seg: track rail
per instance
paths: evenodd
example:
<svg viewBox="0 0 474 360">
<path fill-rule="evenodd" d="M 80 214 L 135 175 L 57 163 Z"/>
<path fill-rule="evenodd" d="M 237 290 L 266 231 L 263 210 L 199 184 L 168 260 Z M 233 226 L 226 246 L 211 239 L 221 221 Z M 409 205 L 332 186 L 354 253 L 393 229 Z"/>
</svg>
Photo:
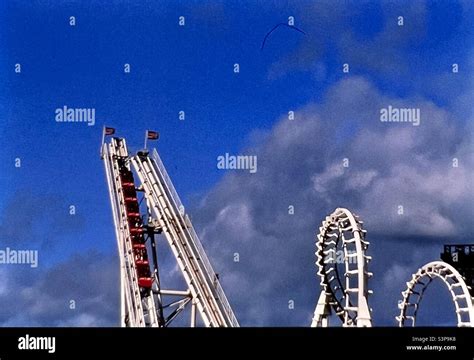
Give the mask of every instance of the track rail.
<svg viewBox="0 0 474 360">
<path fill-rule="evenodd" d="M 316 243 L 316 263 L 322 289 L 314 315 L 312 323 L 312 327 L 321 326 L 328 326 L 328 318 L 332 310 L 338 316 L 344 326 L 368 327 L 372 325 L 371 311 L 368 305 L 368 296 L 372 293 L 368 288 L 368 279 L 373 275 L 367 270 L 371 257 L 366 255 L 369 244 L 365 239 L 366 231 L 362 228 L 363 223 L 358 217 L 345 208 L 337 208 L 332 214 L 326 217 L 319 230 Z M 337 264 L 342 260 L 343 267 Z"/>
<path fill-rule="evenodd" d="M 196 251 L 199 255 L 200 262 L 204 268 L 203 271 L 208 279 L 212 282 L 212 287 L 219 305 L 224 313 L 224 317 L 228 326 L 236 327 L 240 326 L 234 314 L 230 304 L 218 279 L 218 275 L 215 273 L 211 264 L 199 238 L 189 217 L 186 213 L 185 208 L 182 203 L 156 149 L 154 149 L 150 161 L 154 166 L 156 175 L 160 178 L 165 190 L 166 191 L 180 223 L 185 224 L 184 231 L 189 238 L 189 242 L 194 245 Z"/>
<path fill-rule="evenodd" d="M 143 327 L 148 326 L 159 326 L 158 313 L 155 304 L 155 300 L 151 289 L 154 281 L 151 275 L 143 236 L 144 230 L 137 202 L 134 178 L 127 163 L 128 153 L 125 139 L 114 138 L 108 145 L 104 144 L 103 153 L 117 238 L 117 242 L 120 260 L 121 276 L 121 289 L 122 311 L 121 322 L 123 326 Z"/>
<path fill-rule="evenodd" d="M 400 314 L 396 319 L 400 327 L 407 326 L 415 326 L 416 322 L 416 317 L 425 291 L 431 282 L 435 279 L 439 279 L 443 281 L 450 293 L 455 307 L 458 327 L 474 327 L 474 309 L 473 304 L 474 300 L 464 279 L 454 267 L 442 261 L 434 261 L 425 265 L 412 275 L 412 279 L 407 284 L 407 289 L 402 292 L 402 299 L 399 304 Z"/>
<path fill-rule="evenodd" d="M 238 327 L 239 325 L 221 286 L 217 275 L 214 271 L 199 239 L 156 150 L 151 157 L 147 151 L 141 151 L 130 157 L 124 138 L 114 138 L 110 142 L 103 145 L 102 154 L 105 165 L 120 258 L 122 326 L 145 327 L 157 327 L 168 326 L 190 303 L 191 307 L 191 326 L 197 326 L 196 315 L 200 315 L 203 325 L 211 327 Z M 166 290 L 161 288 L 160 281 L 157 249 L 155 241 L 155 234 L 161 234 L 169 245 L 187 286 L 186 290 Z M 146 212 L 141 210 L 137 192 L 141 193 L 146 205 Z M 167 305 L 162 302 L 165 297 L 173 297 L 173 301 Z"/>
</svg>

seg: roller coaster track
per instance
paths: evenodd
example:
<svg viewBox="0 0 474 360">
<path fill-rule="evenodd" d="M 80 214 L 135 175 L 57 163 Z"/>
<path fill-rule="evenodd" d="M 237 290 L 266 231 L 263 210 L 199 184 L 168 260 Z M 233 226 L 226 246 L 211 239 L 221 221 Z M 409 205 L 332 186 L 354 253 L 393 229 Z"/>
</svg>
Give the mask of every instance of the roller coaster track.
<svg viewBox="0 0 474 360">
<path fill-rule="evenodd" d="M 407 289 L 402 292 L 402 299 L 399 304 L 400 314 L 396 318 L 400 327 L 408 325 L 415 326 L 417 314 L 425 291 L 434 279 L 440 279 L 447 287 L 454 303 L 458 327 L 474 327 L 474 309 L 473 304 L 472 289 L 466 284 L 465 280 L 461 275 L 454 267 L 447 263 L 442 261 L 435 261 L 427 264 L 420 268 L 416 273 L 412 275 L 412 279 L 407 284 Z"/>
<path fill-rule="evenodd" d="M 371 259 L 366 253 L 370 242 L 365 240 L 366 232 L 363 228 L 360 220 L 348 210 L 343 208 L 338 208 L 324 220 L 317 236 L 316 249 L 318 274 L 321 280 L 322 290 L 313 316 L 312 327 L 325 327 L 329 325 L 329 317 L 333 311 L 339 318 L 344 326 L 370 327 L 372 325 L 371 310 L 368 305 L 368 296 L 372 293 L 368 288 L 368 279 L 373 275 L 368 270 L 368 264 Z"/>
<path fill-rule="evenodd" d="M 148 151 L 141 151 L 132 156 L 129 155 L 125 139 L 114 137 L 102 147 L 102 157 L 104 161 L 115 227 L 120 260 L 121 284 L 121 326 L 142 327 L 167 327 L 190 303 L 191 309 L 190 326 L 197 326 L 197 313 L 205 327 L 235 327 L 239 325 L 207 256 L 158 154 L 155 149 L 151 157 Z M 160 272 L 156 243 L 158 235 L 165 238 L 187 285 L 187 290 L 171 290 L 161 289 L 160 276 L 168 276 Z M 173 302 L 165 303 L 167 298 L 174 298 Z"/>
</svg>

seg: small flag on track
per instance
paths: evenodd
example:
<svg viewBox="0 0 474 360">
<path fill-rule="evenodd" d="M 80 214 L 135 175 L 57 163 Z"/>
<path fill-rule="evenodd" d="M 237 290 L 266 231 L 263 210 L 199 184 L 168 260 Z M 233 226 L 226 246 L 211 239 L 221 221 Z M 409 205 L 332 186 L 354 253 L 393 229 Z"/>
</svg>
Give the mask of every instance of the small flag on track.
<svg viewBox="0 0 474 360">
<path fill-rule="evenodd" d="M 104 155 L 104 146 L 105 136 L 107 136 L 115 134 L 115 128 L 103 126 L 102 137 L 101 148 L 100 152 L 101 156 L 102 159 Z"/>
<path fill-rule="evenodd" d="M 115 128 L 107 127 L 105 127 L 105 135 L 111 135 L 115 134 Z"/>
<path fill-rule="evenodd" d="M 145 142 L 144 147 L 146 150 L 147 146 L 147 141 L 150 140 L 157 140 L 159 137 L 159 133 L 156 131 L 146 130 L 145 138 Z"/>
<path fill-rule="evenodd" d="M 157 140 L 159 137 L 159 133 L 155 131 L 153 131 L 147 130 L 147 139 L 152 140 Z"/>
</svg>

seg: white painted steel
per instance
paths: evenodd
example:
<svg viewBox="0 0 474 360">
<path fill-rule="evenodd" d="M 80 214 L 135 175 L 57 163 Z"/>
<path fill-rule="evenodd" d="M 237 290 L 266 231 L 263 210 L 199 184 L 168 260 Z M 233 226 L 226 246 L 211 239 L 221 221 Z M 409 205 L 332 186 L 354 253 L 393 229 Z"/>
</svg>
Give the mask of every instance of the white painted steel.
<svg viewBox="0 0 474 360">
<path fill-rule="evenodd" d="M 319 230 L 316 244 L 317 248 L 316 253 L 317 259 L 316 263 L 322 289 L 314 314 L 311 327 L 323 326 L 329 326 L 329 316 L 333 312 L 338 316 L 344 326 L 372 327 L 371 310 L 368 304 L 368 297 L 372 293 L 368 288 L 368 279 L 373 275 L 367 270 L 371 257 L 366 255 L 369 243 L 365 238 L 366 231 L 362 227 L 362 222 L 346 208 L 337 208 L 331 215 L 327 216 Z M 337 262 L 343 253 L 344 271 L 341 275 Z"/>
<path fill-rule="evenodd" d="M 435 261 L 429 263 L 418 269 L 416 273 L 412 275 L 412 279 L 407 284 L 407 289 L 402 292 L 402 299 L 399 303 L 400 315 L 396 317 L 400 327 L 410 325 L 415 327 L 416 321 L 416 317 L 425 291 L 430 283 L 437 278 L 443 281 L 450 293 L 454 304 L 457 320 L 458 327 L 474 327 L 474 308 L 473 306 L 474 300 L 470 292 L 470 288 L 466 283 L 464 279 L 458 271 L 451 265 L 442 261 Z"/>
<path fill-rule="evenodd" d="M 156 150 L 151 157 L 146 150 L 134 156 L 129 156 L 125 139 L 113 137 L 109 143 L 103 144 L 101 153 L 105 166 L 120 259 L 121 291 L 121 325 L 137 327 L 152 326 L 167 326 L 187 305 L 191 303 L 191 313 L 190 326 L 197 326 L 197 314 L 199 314 L 203 324 L 212 327 L 238 327 L 239 325 L 221 286 L 217 275 L 214 271 L 181 201 Z M 118 166 L 118 159 L 126 161 L 127 168 L 134 171 L 140 184 L 137 188 L 143 192 L 148 210 L 148 225 L 164 235 L 187 285 L 187 290 L 161 290 L 156 263 L 152 276 L 154 280 L 152 288 L 145 291 L 139 287 L 133 254 L 131 236 L 126 214 L 125 204 Z M 157 261 L 156 246 L 147 246 L 148 258 Z M 163 296 L 183 298 L 166 305 L 161 304 Z M 163 308 L 171 308 L 175 309 L 166 319 L 163 315 Z"/>
</svg>

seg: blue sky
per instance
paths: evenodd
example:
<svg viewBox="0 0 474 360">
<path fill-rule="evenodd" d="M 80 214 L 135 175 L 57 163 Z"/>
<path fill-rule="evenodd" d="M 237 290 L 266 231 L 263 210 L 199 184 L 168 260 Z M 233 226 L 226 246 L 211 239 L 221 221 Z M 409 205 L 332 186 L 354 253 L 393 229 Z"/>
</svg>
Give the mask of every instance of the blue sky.
<svg viewBox="0 0 474 360">
<path fill-rule="evenodd" d="M 243 325 L 308 325 L 318 288 L 314 267 L 314 233 L 323 217 L 339 206 L 350 207 L 371 221 L 375 256 L 379 256 L 379 291 L 385 291 L 381 279 L 400 276 L 390 293 L 392 306 L 407 274 L 437 256 L 442 244 L 455 239 L 469 241 L 472 211 L 466 191 L 473 168 L 471 131 L 473 88 L 472 7 L 467 1 L 347 2 L 217 1 L 112 1 L 61 1 L 7 1 L 0 3 L 0 101 L 1 127 L 0 212 L 3 246 L 39 248 L 41 266 L 38 271 L 5 269 L 6 277 L 21 277 L 19 287 L 31 288 L 74 259 L 98 271 L 91 260 L 99 257 L 106 267 L 115 265 L 116 247 L 104 171 L 98 154 L 103 124 L 114 126 L 134 150 L 142 146 L 145 128 L 161 132 L 157 147 L 182 200 L 191 206 L 198 232 L 223 278 L 224 287 Z M 374 114 L 388 103 L 421 108 L 424 119 L 436 119 L 418 129 L 382 126 Z M 297 269 L 304 280 L 299 289 L 290 284 L 296 278 L 279 272 L 277 282 L 263 276 L 266 241 L 280 248 L 275 257 L 286 263 L 285 253 L 304 260 Z M 31 318 L 36 325 L 115 324 L 114 313 L 107 318 L 88 311 L 80 314 L 56 313 L 47 308 Z M 243 294 L 245 289 L 258 286 L 249 279 L 261 269 L 264 285 L 258 303 L 268 308 L 272 298 L 284 304 L 293 296 L 298 298 L 297 315 L 260 313 Z M 217 170 L 216 157 L 225 153 L 249 152 L 261 155 L 258 176 Z M 397 195 L 414 200 L 410 210 L 423 212 L 426 216 L 402 221 L 377 218 L 375 207 L 398 201 Z M 96 125 L 55 122 L 55 109 L 63 106 L 96 108 Z M 240 220 L 243 208 L 254 222 L 280 220 L 284 230 L 278 234 L 255 225 L 254 233 L 244 235 L 252 226 L 244 221 L 238 237 L 224 220 L 227 213 Z M 353 159 L 362 173 L 351 174 L 363 185 L 351 187 L 348 179 L 333 172 L 334 159 L 345 155 Z M 236 249 L 255 249 L 247 272 L 226 260 Z M 455 183 L 443 184 L 442 166 L 455 156 L 461 156 L 463 173 L 449 177 Z M 282 26 L 274 31 L 260 50 L 265 35 L 275 24 L 288 21 L 290 15 L 305 35 Z M 28 324 L 28 320 L 14 317 L 14 303 L 0 314 L 2 324 Z M 392 317 L 379 314 L 386 301 L 379 297 L 373 305 L 380 325 L 393 325 Z M 280 213 L 293 202 L 306 210 L 290 221 Z M 300 130 L 286 126 L 285 115 L 292 109 L 302 118 Z M 109 298 L 104 298 L 105 307 L 114 300 L 114 281 L 103 279 Z M 397 156 L 382 153 L 399 140 L 402 145 Z M 269 210 L 258 209 L 272 198 L 282 200 Z M 417 185 L 409 193 L 399 186 L 412 182 Z M 390 263 L 387 248 L 400 253 Z M 343 198 L 330 184 L 340 182 Z M 186 111 L 186 121 L 178 120 L 178 111 Z M 381 149 L 364 157 L 362 149 Z M 124 63 L 131 64 L 131 74 L 123 73 Z M 77 206 L 76 216 L 69 215 L 69 205 Z M 452 63 L 459 64 L 460 73 L 452 74 Z M 79 285 L 75 294 L 89 300 Z M 397 26 L 397 16 L 404 16 L 404 27 Z M 348 74 L 341 72 L 344 62 L 351 66 Z M 425 175 L 426 184 L 419 184 L 418 172 Z M 178 26 L 178 17 L 185 16 L 186 26 Z M 69 16 L 76 16 L 76 26 L 69 26 Z M 233 73 L 234 63 L 240 64 L 240 74 Z M 281 237 L 294 238 L 295 244 L 286 243 Z M 426 323 L 444 323 L 428 316 Z M 16 63 L 21 64 L 21 74 L 14 73 Z M 21 158 L 21 168 L 15 168 L 15 158 Z M 445 192 L 437 190 L 448 187 L 459 191 Z M 396 181 L 398 173 L 406 177 L 404 181 Z M 411 156 L 422 163 L 411 164 Z"/>
</svg>

